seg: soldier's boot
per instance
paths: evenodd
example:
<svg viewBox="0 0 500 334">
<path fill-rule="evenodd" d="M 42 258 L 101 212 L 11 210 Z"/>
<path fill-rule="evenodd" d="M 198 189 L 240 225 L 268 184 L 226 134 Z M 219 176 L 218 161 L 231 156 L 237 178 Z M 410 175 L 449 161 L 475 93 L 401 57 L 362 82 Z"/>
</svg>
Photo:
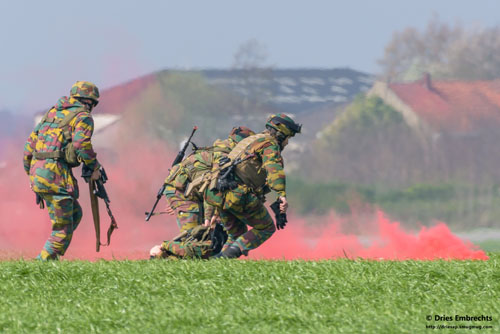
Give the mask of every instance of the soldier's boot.
<svg viewBox="0 0 500 334">
<path fill-rule="evenodd" d="M 231 259 L 235 258 L 239 258 L 242 254 L 242 252 L 239 247 L 235 245 L 231 245 L 223 251 L 211 257 L 214 259 L 221 258 Z"/>
</svg>

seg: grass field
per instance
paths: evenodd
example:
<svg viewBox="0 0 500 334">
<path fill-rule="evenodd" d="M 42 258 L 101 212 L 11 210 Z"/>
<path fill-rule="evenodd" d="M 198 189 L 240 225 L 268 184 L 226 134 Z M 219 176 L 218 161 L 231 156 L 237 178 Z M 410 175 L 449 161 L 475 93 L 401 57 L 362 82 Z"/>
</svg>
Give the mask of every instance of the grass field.
<svg viewBox="0 0 500 334">
<path fill-rule="evenodd" d="M 427 333 L 436 331 L 425 326 L 492 326 L 484 329 L 443 329 L 438 333 L 500 333 L 500 254 L 489 253 L 489 261 L 390 261 L 342 260 L 313 262 L 297 261 L 241 261 L 229 260 L 207 261 L 99 261 L 94 263 L 82 261 L 62 261 L 58 263 L 43 263 L 32 261 L 0 261 L 0 333 L 346 333 Z M 435 321 L 435 315 L 455 317 L 455 315 L 492 317 L 492 321 Z"/>
</svg>

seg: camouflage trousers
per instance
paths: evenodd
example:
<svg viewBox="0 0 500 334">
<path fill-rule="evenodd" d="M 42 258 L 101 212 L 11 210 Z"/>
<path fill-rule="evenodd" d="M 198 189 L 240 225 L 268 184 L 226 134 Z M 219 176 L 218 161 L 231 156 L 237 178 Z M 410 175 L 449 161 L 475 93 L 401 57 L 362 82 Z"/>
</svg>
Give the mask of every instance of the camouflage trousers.
<svg viewBox="0 0 500 334">
<path fill-rule="evenodd" d="M 197 226 L 202 224 L 203 213 L 202 211 L 203 203 L 194 200 L 185 196 L 182 192 L 175 188 L 167 185 L 165 189 L 164 194 L 166 198 L 167 203 L 176 213 L 177 220 L 177 224 L 181 232 L 189 230 Z"/>
<path fill-rule="evenodd" d="M 80 223 L 82 216 L 82 209 L 75 197 L 67 195 L 59 195 L 39 193 L 44 200 L 47 208 L 52 225 L 52 232 L 37 258 L 43 260 L 57 260 L 59 257 L 64 255 L 71 241 L 73 233 Z"/>
<path fill-rule="evenodd" d="M 208 239 L 207 241 L 203 241 L 187 243 L 183 241 L 167 241 L 163 242 L 161 246 L 164 251 L 161 257 L 172 259 L 175 258 L 196 258 L 207 259 L 214 254 L 210 247 L 212 242 Z"/>
<path fill-rule="evenodd" d="M 212 228 L 203 226 L 199 226 L 187 232 L 188 231 L 182 233 L 177 237 L 170 241 L 164 241 L 161 246 L 162 252 L 155 257 L 157 258 L 182 259 L 190 259 L 194 258 L 207 259 L 211 256 L 220 251 L 222 246 L 226 240 L 226 234 L 223 230 L 221 225 L 218 224 Z"/>
<path fill-rule="evenodd" d="M 262 201 L 256 194 L 252 192 L 244 185 L 239 185 L 238 187 L 228 192 L 225 196 L 225 200 L 223 208 L 220 213 L 221 222 L 228 234 L 228 239 L 224 245 L 223 250 L 232 245 L 238 245 L 243 254 L 247 255 L 249 251 L 258 247 L 273 235 L 276 229 L 273 221 Z M 253 227 L 249 231 L 247 225 Z"/>
</svg>

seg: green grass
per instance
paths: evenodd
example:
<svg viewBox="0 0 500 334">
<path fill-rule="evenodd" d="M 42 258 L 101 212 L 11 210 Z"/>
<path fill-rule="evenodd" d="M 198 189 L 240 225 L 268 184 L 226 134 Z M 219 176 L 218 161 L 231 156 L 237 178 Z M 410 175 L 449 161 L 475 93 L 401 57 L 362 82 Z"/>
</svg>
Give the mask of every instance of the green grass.
<svg viewBox="0 0 500 334">
<path fill-rule="evenodd" d="M 494 328 L 480 332 L 498 333 L 500 329 L 500 255 L 490 253 L 490 261 L 387 261 L 343 260 L 314 262 L 296 261 L 234 261 L 229 260 L 209 261 L 100 261 L 95 263 L 80 261 L 62 261 L 58 263 L 43 263 L 32 261 L 0 261 L 0 333 L 289 333 L 428 333 L 427 325 L 490 325 Z M 446 315 L 493 316 L 492 322 L 452 322 L 426 321 L 426 315 Z M 450 330 L 454 333 L 472 333 L 476 330 Z"/>
</svg>

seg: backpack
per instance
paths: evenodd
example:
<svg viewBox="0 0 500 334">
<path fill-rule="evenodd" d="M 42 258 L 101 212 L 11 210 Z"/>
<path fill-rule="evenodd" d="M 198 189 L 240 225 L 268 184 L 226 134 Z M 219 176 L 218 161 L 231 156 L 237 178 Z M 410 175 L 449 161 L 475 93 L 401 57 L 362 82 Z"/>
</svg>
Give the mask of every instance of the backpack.
<svg viewBox="0 0 500 334">
<path fill-rule="evenodd" d="M 48 123 L 56 123 L 57 125 L 56 129 L 61 129 L 64 140 L 68 143 L 63 150 L 57 150 L 50 152 L 33 152 L 34 158 L 38 160 L 52 159 L 57 160 L 63 160 L 67 163 L 69 167 L 75 167 L 79 166 L 81 162 L 77 155 L 76 150 L 73 144 L 72 139 L 69 123 L 78 115 L 83 112 L 87 112 L 87 110 L 83 108 L 79 108 L 69 112 L 64 118 L 60 119 L 53 118 L 48 116 L 51 109 L 43 116 L 39 124 Z"/>
<path fill-rule="evenodd" d="M 246 138 L 237 144 L 229 154 L 228 157 L 231 161 L 235 161 L 238 159 L 243 162 L 237 164 L 235 168 L 235 174 L 243 183 L 257 192 L 259 192 L 266 185 L 267 173 L 262 167 L 262 161 L 255 154 L 255 152 L 262 148 L 266 144 L 270 141 L 274 142 L 277 140 L 268 134 L 264 133 L 260 133 Z M 259 140 L 263 138 L 267 140 L 258 143 Z"/>
</svg>

